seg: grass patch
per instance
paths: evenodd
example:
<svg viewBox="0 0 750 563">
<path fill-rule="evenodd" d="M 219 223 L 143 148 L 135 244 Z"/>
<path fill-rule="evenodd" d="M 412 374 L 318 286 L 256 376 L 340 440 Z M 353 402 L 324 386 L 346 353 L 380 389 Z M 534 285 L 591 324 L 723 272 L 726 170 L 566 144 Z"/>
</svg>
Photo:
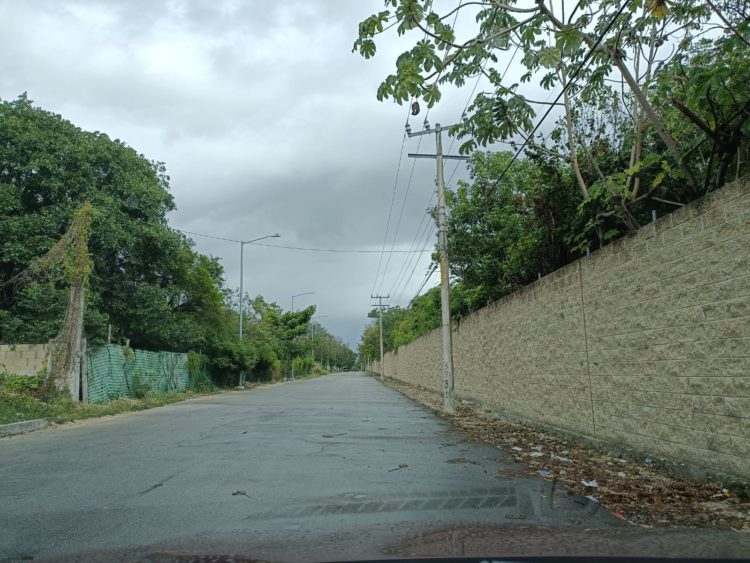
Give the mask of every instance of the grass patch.
<svg viewBox="0 0 750 563">
<path fill-rule="evenodd" d="M 122 399 L 100 404 L 75 403 L 68 397 L 56 397 L 40 400 L 27 393 L 10 391 L 6 389 L 0 389 L 0 424 L 39 419 L 46 419 L 52 422 L 61 423 L 152 408 L 182 401 L 190 398 L 212 393 L 211 391 L 198 393 L 193 391 L 167 393 L 155 395 L 148 395 L 139 399 Z"/>
</svg>

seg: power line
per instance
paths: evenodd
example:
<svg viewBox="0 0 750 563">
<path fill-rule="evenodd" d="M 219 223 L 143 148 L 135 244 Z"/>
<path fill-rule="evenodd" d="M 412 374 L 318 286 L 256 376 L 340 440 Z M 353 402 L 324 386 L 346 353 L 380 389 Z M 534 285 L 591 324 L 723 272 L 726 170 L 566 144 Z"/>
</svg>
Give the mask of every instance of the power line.
<svg viewBox="0 0 750 563">
<path fill-rule="evenodd" d="M 481 80 L 483 73 L 480 66 L 480 71 L 477 75 L 477 78 L 464 106 L 461 116 L 462 121 L 472 100 Z M 412 244 L 412 248 L 416 247 L 416 243 L 419 238 L 422 224 L 428 216 L 430 206 L 436 192 L 432 192 L 429 200 L 426 209 L 414 240 Z M 404 265 L 397 276 L 397 281 L 394 287 L 398 287 L 403 279 L 403 277 L 408 270 L 408 266 L 413 257 L 407 257 L 404 262 Z M 520 44 L 517 44 L 515 49 L 501 77 L 501 82 L 503 81 L 507 73 L 519 50 Z M 447 183 L 450 184 L 458 169 L 460 162 L 458 160 L 449 178 Z M 399 299 L 403 293 L 415 270 L 413 268 L 411 273 L 397 299 Z M 457 138 L 452 136 L 448 151 L 450 153 Z M 454 28 L 455 26 L 455 18 L 454 20 Z M 395 291 L 390 292 L 395 294 Z"/>
<path fill-rule="evenodd" d="M 303 247 L 283 245 L 279 245 L 256 242 L 250 242 L 249 245 L 302 251 L 340 253 L 378 253 L 382 250 L 360 249 L 345 249 L 323 248 Z M 219 240 L 238 243 L 243 241 L 228 238 L 202 234 L 194 232 L 177 229 L 173 229 L 179 232 L 186 234 Z M 410 250 L 391 250 L 383 252 L 392 253 L 404 253 L 413 252 Z M 418 249 L 414 252 L 430 252 L 432 248 L 424 248 L 420 250 Z"/>
<path fill-rule="evenodd" d="M 381 253 L 376 274 L 371 293 L 374 293 L 375 287 L 377 284 L 382 264 L 388 237 L 388 233 L 396 194 L 401 165 L 403 159 L 404 149 L 407 135 L 404 133 L 401 146 L 394 183 L 391 201 L 389 209 L 383 243 L 381 249 Z M 409 110 L 407 107 L 407 121 L 408 123 Z"/>
<path fill-rule="evenodd" d="M 520 42 L 516 47 L 500 79 L 500 83 L 503 82 L 520 48 Z M 475 92 L 483 75 L 480 67 L 480 72 L 478 75 L 477 80 L 471 93 L 463 110 L 463 115 L 467 111 Z M 447 182 L 449 185 L 462 161 L 457 161 L 455 166 Z M 452 137 L 448 152 L 449 154 L 455 141 L 455 137 Z"/>
<path fill-rule="evenodd" d="M 416 163 L 416 161 L 414 161 L 410 172 L 409 179 L 406 186 L 397 224 L 393 236 L 391 247 L 391 251 L 394 248 L 400 227 L 401 222 L 407 199 L 413 179 Z M 390 263 L 391 254 L 389 254 L 381 281 L 378 290 L 378 294 L 381 291 Z M 419 151 L 420 145 L 421 147 L 422 138 L 420 137 L 416 150 Z M 429 114 L 429 110 L 425 117 L 426 120 Z"/>
<path fill-rule="evenodd" d="M 429 198 L 426 209 L 422 216 L 413 241 L 410 247 L 411 252 L 424 245 L 424 243 L 420 243 L 420 239 L 424 236 L 423 228 L 430 223 L 425 221 L 428 217 L 428 211 L 434 197 L 435 193 L 433 190 Z M 402 266 L 397 274 L 395 282 L 389 293 L 392 294 L 396 294 L 398 288 L 401 284 L 408 270 L 412 260 L 416 253 L 411 255 L 407 255 L 404 259 Z"/>
<path fill-rule="evenodd" d="M 251 245 L 292 250 L 318 252 L 343 253 L 380 253 L 380 250 L 358 249 L 340 249 L 320 248 L 302 247 L 279 245 L 260 243 L 248 243 Z M 408 250 L 388 250 L 384 252 L 389 254 L 394 253 L 408 253 Z M 417 252 L 431 252 L 432 248 L 423 248 Z"/>
<path fill-rule="evenodd" d="M 413 267 L 409 275 L 405 280 L 398 295 L 397 300 L 400 301 L 406 291 L 407 287 L 413 276 L 416 270 L 416 268 L 419 264 L 419 260 L 415 259 Z M 425 237 L 423 240 L 423 244 L 425 243 L 434 235 L 436 227 L 434 223 L 431 223 L 429 230 L 425 230 Z M 414 255 L 415 258 L 417 257 L 416 252 Z"/>
<path fill-rule="evenodd" d="M 231 242 L 240 243 L 243 241 L 228 238 L 202 234 L 184 230 L 180 229 L 174 228 L 174 230 L 185 234 L 207 238 L 226 241 Z"/>
<path fill-rule="evenodd" d="M 414 252 L 407 256 L 404 263 L 404 267 L 400 273 L 399 278 L 394 286 L 393 296 L 396 301 L 400 301 L 403 294 L 410 281 L 419 262 L 419 253 Z M 435 227 L 430 222 L 426 222 L 424 231 L 418 233 L 419 238 L 414 243 L 426 248 Z"/>
<path fill-rule="evenodd" d="M 433 191 L 428 202 L 415 238 L 412 244 L 412 248 L 417 247 L 416 243 L 420 236 L 421 228 L 425 220 L 429 215 L 429 209 L 436 192 Z M 475 83 L 462 111 L 461 118 L 463 118 L 474 96 L 483 75 L 480 69 Z M 394 285 L 395 289 L 400 285 L 412 259 L 409 255 L 405 260 L 401 270 L 397 276 L 397 281 Z M 416 268 L 416 263 L 405 283 L 402 290 L 397 299 L 402 296 Z M 503 74 L 502 80 L 507 72 L 515 57 L 518 51 L 518 44 Z M 449 185 L 460 164 L 458 160 L 447 182 Z M 447 152 L 450 153 L 455 142 L 456 137 L 451 137 L 451 142 Z M 396 293 L 393 289 L 390 293 Z"/>
<path fill-rule="evenodd" d="M 370 294 L 374 293 L 380 274 L 385 247 L 387 243 L 391 217 L 397 189 L 398 178 L 404 151 L 404 147 L 407 135 L 404 132 L 400 153 L 390 206 L 382 248 L 382 252 L 379 260 L 378 267 L 372 289 Z M 411 107 L 416 98 L 412 97 L 407 109 L 406 118 L 406 126 L 408 127 L 411 114 Z M 427 38 L 427 33 L 425 32 L 423 40 Z M 379 292 L 382 287 L 382 279 L 379 289 Z M 428 110 L 426 115 L 429 115 L 429 108 Z M 386 276 L 384 271 L 383 278 Z M 412 166 L 412 176 L 413 174 L 413 168 Z M 393 251 L 393 245 L 391 249 Z"/>
<path fill-rule="evenodd" d="M 410 302 L 410 303 L 414 301 L 420 295 L 421 291 L 437 269 L 438 265 L 434 263 L 431 268 L 426 275 L 424 280 L 422 284 Z"/>
<path fill-rule="evenodd" d="M 485 197 L 489 198 L 517 159 L 528 143 L 551 112 L 557 105 L 560 99 L 564 94 L 577 79 L 584 66 L 587 64 L 593 54 L 609 31 L 628 5 L 631 0 L 624 0 L 614 17 L 610 21 L 607 26 L 599 36 L 582 61 L 578 65 L 567 84 L 562 89 L 555 100 L 535 126 L 532 131 L 524 140 L 523 144 L 488 191 Z"/>
<path fill-rule="evenodd" d="M 399 216 L 394 233 L 391 247 L 391 251 L 394 248 L 400 227 L 412 181 L 416 164 L 414 160 L 404 195 Z M 386 266 L 378 288 L 379 293 L 382 289 L 389 266 L 392 254 L 389 254 L 386 262 Z M 460 10 L 464 3 L 464 0 L 460 0 L 458 8 L 456 10 L 453 22 L 453 29 L 455 29 Z M 450 48 L 447 48 L 442 61 L 445 62 L 449 56 Z M 443 71 L 442 68 L 436 77 L 435 84 L 439 81 Z M 426 123 L 430 113 L 430 108 L 428 108 L 424 118 Z M 417 147 L 417 153 L 421 146 L 422 138 L 420 137 Z M 410 114 L 407 114 L 406 124 L 408 128 L 409 122 Z M 403 145 L 402 147 L 402 156 L 403 154 Z M 425 31 L 425 39 L 427 35 Z"/>
</svg>

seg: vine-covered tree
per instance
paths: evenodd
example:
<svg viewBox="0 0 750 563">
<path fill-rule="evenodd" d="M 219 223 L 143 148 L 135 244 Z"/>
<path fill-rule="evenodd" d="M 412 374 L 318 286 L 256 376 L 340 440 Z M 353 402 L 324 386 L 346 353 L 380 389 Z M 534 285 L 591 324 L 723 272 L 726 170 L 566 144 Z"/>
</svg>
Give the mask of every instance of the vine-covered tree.
<svg viewBox="0 0 750 563">
<path fill-rule="evenodd" d="M 175 208 L 164 164 L 150 161 L 122 142 L 101 133 L 84 131 L 61 117 L 37 107 L 24 95 L 13 101 L 0 101 L 0 342 L 44 342 L 60 333 L 71 285 L 61 276 L 49 276 L 23 284 L 7 283 L 52 249 L 68 227 L 75 213 L 87 200 L 91 205 L 89 247 L 92 265 L 88 278 L 85 333 L 91 344 L 106 342 L 110 323 L 116 343 L 129 339 L 133 347 L 155 350 L 210 350 L 215 366 L 235 370 L 251 368 L 255 359 L 250 348 L 239 345 L 233 329 L 233 312 L 224 306 L 223 270 L 218 261 L 196 253 L 185 236 L 168 227 L 166 214 Z"/>
</svg>

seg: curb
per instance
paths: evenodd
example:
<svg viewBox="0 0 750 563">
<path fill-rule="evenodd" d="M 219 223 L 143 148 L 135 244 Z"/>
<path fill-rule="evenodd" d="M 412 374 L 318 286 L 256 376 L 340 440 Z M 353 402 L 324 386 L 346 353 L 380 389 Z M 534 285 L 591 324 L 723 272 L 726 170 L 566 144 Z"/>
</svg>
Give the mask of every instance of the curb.
<svg viewBox="0 0 750 563">
<path fill-rule="evenodd" d="M 46 428 L 48 425 L 48 421 L 44 419 L 35 419 L 37 420 L 32 420 L 0 425 L 0 437 L 4 437 L 9 436 L 26 433 Z"/>
</svg>

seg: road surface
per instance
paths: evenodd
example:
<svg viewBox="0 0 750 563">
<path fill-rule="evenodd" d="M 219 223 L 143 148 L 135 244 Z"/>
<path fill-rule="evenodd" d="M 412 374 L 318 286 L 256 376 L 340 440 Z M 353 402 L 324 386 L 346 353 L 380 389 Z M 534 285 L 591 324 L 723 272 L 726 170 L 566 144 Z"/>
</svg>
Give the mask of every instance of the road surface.
<svg viewBox="0 0 750 563">
<path fill-rule="evenodd" d="M 597 505 L 533 476 L 502 478 L 498 475 L 520 469 L 498 448 L 465 442 L 461 433 L 424 407 L 363 374 L 345 374 L 217 395 L 136 413 L 85 422 L 0 440 L 0 558 L 170 560 L 197 554 L 266 560 L 321 560 L 377 558 L 406 555 L 595 553 L 674 552 L 674 545 L 692 543 L 689 531 L 643 538 Z M 737 538 L 720 536 L 715 543 L 732 547 Z"/>
</svg>

